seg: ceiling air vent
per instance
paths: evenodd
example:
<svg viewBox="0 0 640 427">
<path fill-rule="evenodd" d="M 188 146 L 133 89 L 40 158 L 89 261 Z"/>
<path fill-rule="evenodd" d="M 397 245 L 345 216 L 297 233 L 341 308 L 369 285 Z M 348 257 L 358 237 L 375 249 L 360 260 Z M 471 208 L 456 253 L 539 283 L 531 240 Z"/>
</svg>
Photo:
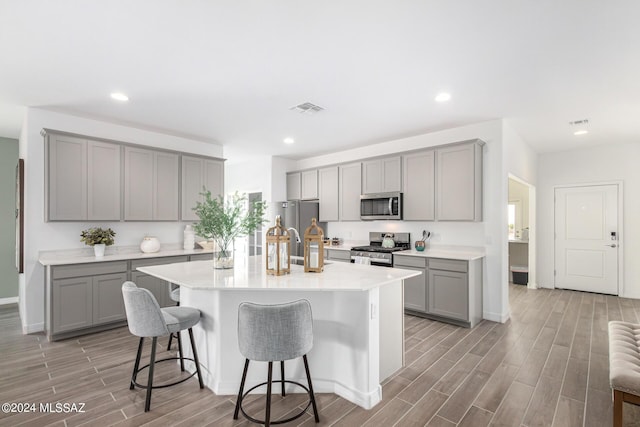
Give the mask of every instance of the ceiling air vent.
<svg viewBox="0 0 640 427">
<path fill-rule="evenodd" d="M 300 104 L 290 108 L 290 110 L 296 111 L 302 114 L 314 114 L 320 112 L 324 110 L 324 108 L 309 102 L 305 102 L 305 103 Z"/>
<path fill-rule="evenodd" d="M 570 121 L 569 123 L 571 126 L 586 125 L 590 122 L 589 121 L 588 119 L 581 119 L 583 120 Z"/>
</svg>

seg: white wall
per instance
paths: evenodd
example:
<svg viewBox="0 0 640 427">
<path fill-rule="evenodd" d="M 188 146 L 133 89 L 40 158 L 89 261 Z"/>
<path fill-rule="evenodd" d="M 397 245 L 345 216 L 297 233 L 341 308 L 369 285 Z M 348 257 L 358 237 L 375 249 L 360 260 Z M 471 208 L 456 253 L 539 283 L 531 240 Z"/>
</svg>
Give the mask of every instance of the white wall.
<svg viewBox="0 0 640 427">
<path fill-rule="evenodd" d="M 538 167 L 539 159 L 538 155 L 511 127 L 508 120 L 503 120 L 503 134 L 505 150 L 505 163 L 507 176 L 511 175 L 530 185 L 528 203 L 529 249 L 529 288 L 537 288 L 539 261 L 537 257 L 538 234 L 537 221 L 537 197 Z M 505 265 L 508 265 L 508 230 L 505 225 L 501 235 L 502 244 L 505 249 Z M 507 224 L 507 211 L 505 202 L 504 208 L 505 224 Z M 505 270 L 507 281 L 510 272 Z M 508 286 L 505 297 L 508 301 Z"/>
<path fill-rule="evenodd" d="M 586 184 L 618 180 L 623 181 L 623 195 L 624 199 L 623 218 L 624 233 L 621 237 L 621 244 L 624 252 L 623 259 L 624 264 L 622 296 L 632 298 L 640 298 L 640 265 L 637 261 L 640 251 L 640 188 L 640 168 L 637 163 L 640 158 L 640 142 L 631 144 L 605 145 L 564 152 L 543 154 L 539 157 L 538 178 L 538 246 L 537 253 L 539 268 L 539 286 L 550 288 L 554 287 L 553 271 L 554 265 L 554 186 L 570 184 Z"/>
<path fill-rule="evenodd" d="M 505 321 L 508 317 L 508 283 L 506 274 L 507 252 L 507 219 L 506 215 L 507 195 L 507 177 L 502 137 L 503 126 L 501 119 L 412 137 L 395 140 L 297 161 L 296 169 L 314 168 L 332 164 L 354 161 L 365 158 L 424 148 L 478 138 L 487 143 L 483 149 L 484 168 L 483 177 L 483 222 L 474 223 L 442 222 L 381 221 L 369 222 L 330 222 L 326 234 L 353 240 L 368 240 L 368 231 L 406 231 L 411 233 L 413 241 L 420 236 L 423 229 L 431 230 L 434 234 L 432 244 L 484 247 L 487 255 L 484 262 L 484 289 L 483 300 L 484 318 L 496 321 Z"/>
<path fill-rule="evenodd" d="M 39 252 L 43 250 L 69 249 L 84 247 L 79 240 L 79 235 L 82 230 L 91 226 L 111 227 L 116 233 L 116 245 L 137 245 L 146 234 L 156 235 L 163 243 L 181 243 L 184 226 L 181 222 L 160 223 L 154 222 L 116 223 L 90 223 L 72 222 L 66 223 L 44 222 L 44 145 L 40 130 L 46 128 L 133 143 L 215 157 L 223 157 L 222 146 L 78 117 L 32 108 L 28 108 L 26 114 L 25 120 L 20 139 L 20 157 L 25 159 L 25 272 L 20 279 L 20 312 L 24 331 L 31 332 L 42 330 L 44 326 L 44 268 L 37 262 Z"/>
</svg>

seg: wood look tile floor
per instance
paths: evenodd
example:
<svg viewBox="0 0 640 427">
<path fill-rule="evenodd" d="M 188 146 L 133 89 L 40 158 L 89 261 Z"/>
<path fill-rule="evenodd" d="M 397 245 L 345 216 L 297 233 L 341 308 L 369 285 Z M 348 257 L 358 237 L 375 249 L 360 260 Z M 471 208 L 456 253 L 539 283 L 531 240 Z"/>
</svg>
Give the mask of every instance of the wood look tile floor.
<svg viewBox="0 0 640 427">
<path fill-rule="evenodd" d="M 640 321 L 640 301 L 586 293 L 558 290 L 528 290 L 523 286 L 510 285 L 512 319 L 505 324 L 484 321 L 472 330 L 410 316 L 405 317 L 406 345 L 406 366 L 383 384 L 383 401 L 369 412 L 333 394 L 317 394 L 322 426 L 610 426 L 612 415 L 611 393 L 608 382 L 608 355 L 607 324 L 609 320 Z M 252 426 L 245 420 L 232 420 L 235 396 L 218 396 L 206 389 L 199 390 L 196 379 L 153 393 L 151 413 L 144 413 L 144 390 L 129 391 L 128 384 L 138 341 L 124 328 L 49 344 L 43 334 L 22 335 L 16 305 L 0 307 L 0 402 L 81 402 L 85 403 L 85 413 L 42 413 L 0 414 L 0 426 L 74 426 L 85 425 L 108 426 Z M 274 395 L 272 413 L 276 418 L 291 413 L 304 404 L 304 396 L 292 394 L 284 398 Z M 625 403 L 625 426 L 640 425 L 640 408 Z M 263 396 L 251 396 L 246 405 L 250 413 L 261 416 L 265 406 Z M 166 363 L 157 369 L 157 381 L 176 377 L 176 364 Z M 291 425 L 314 426 L 313 417 L 308 413 Z M 158 357 L 167 356 L 165 339 L 159 343 Z M 148 345 L 142 360 L 148 356 Z"/>
</svg>

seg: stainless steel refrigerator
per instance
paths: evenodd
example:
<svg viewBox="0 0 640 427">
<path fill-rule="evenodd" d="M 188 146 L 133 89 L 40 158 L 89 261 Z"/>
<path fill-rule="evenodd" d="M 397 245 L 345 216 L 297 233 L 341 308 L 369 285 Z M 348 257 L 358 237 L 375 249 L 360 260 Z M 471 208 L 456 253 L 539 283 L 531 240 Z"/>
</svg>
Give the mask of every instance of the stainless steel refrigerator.
<svg viewBox="0 0 640 427">
<path fill-rule="evenodd" d="M 304 237 L 304 232 L 311 224 L 312 217 L 318 219 L 319 215 L 319 201 L 286 201 L 284 202 L 278 202 L 276 208 L 276 215 L 281 215 L 281 224 L 287 228 L 295 228 L 298 232 L 302 241 Z M 292 236 L 291 256 L 304 256 L 302 243 L 296 243 L 295 236 Z M 326 232 L 326 223 L 318 223 L 318 226 Z"/>
</svg>

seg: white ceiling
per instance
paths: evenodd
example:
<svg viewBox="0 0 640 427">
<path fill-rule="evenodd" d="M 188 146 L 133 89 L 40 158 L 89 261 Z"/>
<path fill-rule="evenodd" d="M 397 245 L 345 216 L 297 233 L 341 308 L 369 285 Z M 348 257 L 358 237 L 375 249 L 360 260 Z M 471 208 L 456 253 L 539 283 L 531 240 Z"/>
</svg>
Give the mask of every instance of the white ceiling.
<svg viewBox="0 0 640 427">
<path fill-rule="evenodd" d="M 640 24 L 640 2 L 633 0 L 504 0 L 500 1 L 352 0 L 303 1 L 299 0 L 155 1 L 38 1 L 0 0 L 0 136 L 18 137 L 24 106 L 40 107 L 220 143 L 236 150 L 297 158 L 497 118 L 508 118 L 517 132 L 539 152 L 561 150 L 587 145 L 640 141 Z M 327 109 L 310 117 L 288 109 L 307 100 Z M 589 118 L 588 136 L 575 137 L 568 121 Z M 108 93 L 118 90 L 129 94 L 130 103 L 114 103 Z M 452 100 L 440 105 L 433 100 L 438 91 L 451 92 Z M 289 147 L 281 142 L 287 135 L 297 140 Z"/>
</svg>

